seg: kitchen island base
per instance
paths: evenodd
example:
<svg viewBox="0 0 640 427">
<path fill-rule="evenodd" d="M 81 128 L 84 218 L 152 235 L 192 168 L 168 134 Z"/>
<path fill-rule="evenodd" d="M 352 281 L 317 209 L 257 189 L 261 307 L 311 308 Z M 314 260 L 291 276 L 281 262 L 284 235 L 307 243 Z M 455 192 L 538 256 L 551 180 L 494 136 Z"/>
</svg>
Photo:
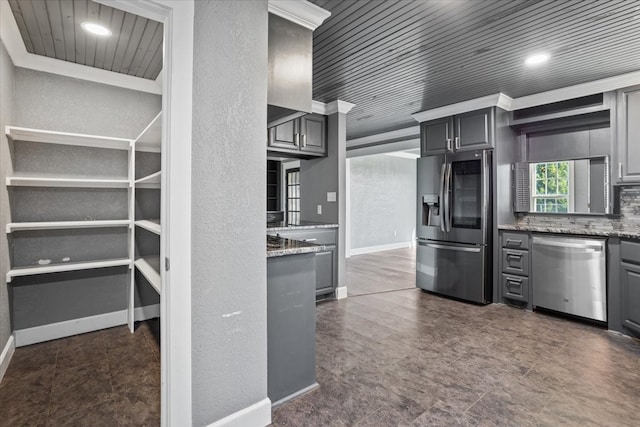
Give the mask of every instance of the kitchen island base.
<svg viewBox="0 0 640 427">
<path fill-rule="evenodd" d="M 303 253 L 290 255 L 267 257 L 267 318 L 268 340 L 268 395 L 274 407 L 309 391 L 318 386 L 316 380 L 315 329 L 315 253 Z"/>
</svg>

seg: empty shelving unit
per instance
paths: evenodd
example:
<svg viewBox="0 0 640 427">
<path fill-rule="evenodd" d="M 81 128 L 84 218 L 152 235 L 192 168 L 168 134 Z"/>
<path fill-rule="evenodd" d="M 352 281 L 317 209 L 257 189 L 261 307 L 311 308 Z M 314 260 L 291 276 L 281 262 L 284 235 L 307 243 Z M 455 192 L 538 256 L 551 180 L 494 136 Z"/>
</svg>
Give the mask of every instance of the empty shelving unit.
<svg viewBox="0 0 640 427">
<path fill-rule="evenodd" d="M 6 225 L 11 265 L 5 280 L 15 288 L 37 285 L 46 296 L 33 307 L 27 302 L 14 298 L 14 313 L 35 318 L 41 305 L 46 303 L 60 319 L 59 323 L 39 325 L 35 319 L 33 326 L 15 330 L 16 345 L 20 346 L 126 323 L 133 330 L 133 321 L 157 316 L 159 312 L 160 271 L 159 240 L 152 244 L 136 245 L 136 235 L 142 231 L 159 237 L 160 221 L 159 136 L 154 146 L 152 133 L 160 129 L 160 113 L 137 140 L 8 126 L 5 130 L 12 155 L 12 173 L 5 181 L 10 197 L 11 222 Z M 142 212 L 154 211 L 152 217 L 136 217 L 136 186 L 147 189 L 155 189 L 157 202 L 142 202 Z M 91 312 L 90 299 L 100 299 L 106 313 L 96 315 L 82 314 Z M 77 301 L 59 298 L 56 287 L 75 290 Z M 150 287 L 136 282 L 134 269 L 146 277 Z M 146 152 L 136 161 L 136 142 Z M 135 180 L 147 175 L 156 175 L 138 184 Z M 138 245 L 147 251 L 136 257 Z M 147 152 L 153 152 L 153 158 L 146 158 Z M 55 304 L 67 306 L 55 309 Z M 105 294 L 104 288 L 114 291 Z"/>
<path fill-rule="evenodd" d="M 161 133 L 162 113 L 159 113 L 133 143 L 133 174 L 134 178 L 132 190 L 131 211 L 130 215 L 134 220 L 135 231 L 132 233 L 131 252 L 134 256 L 134 262 L 135 270 L 131 277 L 131 303 L 134 299 L 135 290 L 147 283 L 160 295 L 162 294 L 161 265 L 160 250 L 161 244 Z M 130 327 L 133 328 L 133 319 L 130 317 Z"/>
</svg>

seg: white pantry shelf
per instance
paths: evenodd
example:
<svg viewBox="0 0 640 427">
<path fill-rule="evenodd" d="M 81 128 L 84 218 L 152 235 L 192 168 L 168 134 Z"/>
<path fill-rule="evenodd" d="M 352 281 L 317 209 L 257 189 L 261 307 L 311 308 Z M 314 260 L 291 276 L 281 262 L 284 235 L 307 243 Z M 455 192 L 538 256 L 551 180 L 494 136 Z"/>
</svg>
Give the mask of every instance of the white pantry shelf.
<svg viewBox="0 0 640 427">
<path fill-rule="evenodd" d="M 161 182 L 161 176 L 162 172 L 160 171 L 151 174 L 146 176 L 139 179 L 135 180 L 135 187 L 144 189 L 146 188 L 155 189 L 159 189 Z"/>
<path fill-rule="evenodd" d="M 128 188 L 130 184 L 129 180 L 123 179 L 95 179 L 73 178 L 60 178 L 38 177 L 6 177 L 6 186 L 21 186 L 44 187 L 60 187 L 83 188 Z"/>
<path fill-rule="evenodd" d="M 84 270 L 110 267 L 121 266 L 127 266 L 131 267 L 131 260 L 128 258 L 122 258 L 118 259 L 111 259 L 95 261 L 68 263 L 63 263 L 22 267 L 17 267 L 12 269 L 7 272 L 6 279 L 7 283 L 10 283 L 14 277 L 35 275 L 51 273 Z"/>
<path fill-rule="evenodd" d="M 135 267 L 138 269 L 151 285 L 160 295 L 162 290 L 161 284 L 160 269 L 160 256 L 146 256 L 138 259 L 134 262 Z"/>
<path fill-rule="evenodd" d="M 160 220 L 158 219 L 149 219 L 145 220 L 141 220 L 135 221 L 135 225 L 153 233 L 160 235 L 161 233 L 161 229 Z"/>
<path fill-rule="evenodd" d="M 161 131 L 162 117 L 162 112 L 160 112 L 135 140 L 135 148 L 137 151 L 154 152 L 161 153 L 161 141 L 162 135 Z"/>
<path fill-rule="evenodd" d="M 69 145 L 111 149 L 128 150 L 134 141 L 128 139 L 91 135 L 61 132 L 10 126 L 5 126 L 5 134 L 14 141 L 21 141 Z"/>
<path fill-rule="evenodd" d="M 6 226 L 6 233 L 10 233 L 18 231 L 37 230 L 73 229 L 94 228 L 121 227 L 129 227 L 131 222 L 128 220 L 85 220 L 81 221 L 62 221 L 40 222 L 24 222 L 8 223 Z"/>
</svg>

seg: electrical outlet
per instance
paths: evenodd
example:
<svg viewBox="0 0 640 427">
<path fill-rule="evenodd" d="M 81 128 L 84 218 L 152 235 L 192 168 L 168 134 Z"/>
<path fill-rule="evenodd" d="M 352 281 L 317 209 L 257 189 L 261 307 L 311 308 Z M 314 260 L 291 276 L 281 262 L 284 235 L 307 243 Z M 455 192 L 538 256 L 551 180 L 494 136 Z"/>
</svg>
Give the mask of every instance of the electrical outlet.
<svg viewBox="0 0 640 427">
<path fill-rule="evenodd" d="M 322 205 L 317 205 L 317 214 L 320 215 L 322 214 Z"/>
<path fill-rule="evenodd" d="M 327 192 L 327 202 L 336 202 L 336 192 Z"/>
</svg>

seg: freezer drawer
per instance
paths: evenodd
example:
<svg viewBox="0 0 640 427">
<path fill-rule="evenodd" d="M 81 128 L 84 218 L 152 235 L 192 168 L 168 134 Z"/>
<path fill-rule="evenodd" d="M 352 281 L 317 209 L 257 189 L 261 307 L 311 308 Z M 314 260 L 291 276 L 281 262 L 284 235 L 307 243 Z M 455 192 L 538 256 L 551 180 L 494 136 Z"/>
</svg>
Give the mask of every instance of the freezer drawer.
<svg viewBox="0 0 640 427">
<path fill-rule="evenodd" d="M 554 237 L 542 237 L 534 236 L 532 242 L 532 272 L 533 306 L 550 309 L 595 320 L 607 321 L 606 288 L 606 262 L 605 239 L 594 239 Z"/>
<path fill-rule="evenodd" d="M 469 301 L 485 304 L 491 302 L 491 295 L 490 282 L 487 277 L 486 256 L 486 246 L 465 245 L 433 241 L 418 241 L 416 260 L 416 283 L 418 288 Z"/>
</svg>

